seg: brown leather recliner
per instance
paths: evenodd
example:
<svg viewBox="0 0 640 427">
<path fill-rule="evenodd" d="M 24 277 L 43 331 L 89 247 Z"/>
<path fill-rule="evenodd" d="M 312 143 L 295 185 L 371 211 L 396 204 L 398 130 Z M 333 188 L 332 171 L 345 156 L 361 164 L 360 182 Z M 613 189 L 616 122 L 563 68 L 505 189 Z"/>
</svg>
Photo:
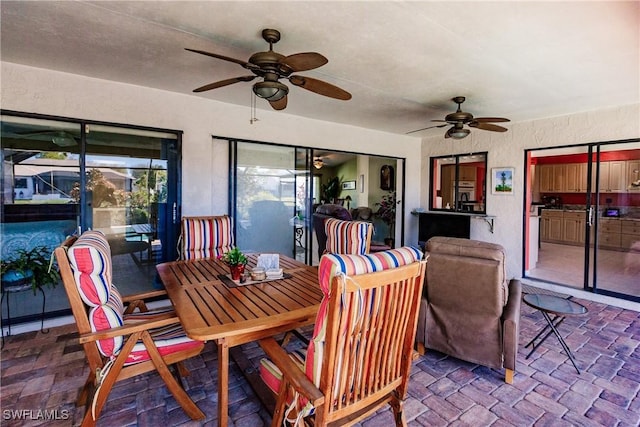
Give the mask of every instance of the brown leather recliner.
<svg viewBox="0 0 640 427">
<path fill-rule="evenodd" d="M 498 244 L 451 237 L 433 237 L 427 242 L 426 249 L 429 257 L 417 332 L 418 351 L 423 354 L 426 347 L 466 361 L 493 368 L 506 368 L 505 381 L 512 384 L 515 368 L 518 344 L 521 295 L 521 283 L 517 280 L 506 281 L 505 250 Z"/>
</svg>

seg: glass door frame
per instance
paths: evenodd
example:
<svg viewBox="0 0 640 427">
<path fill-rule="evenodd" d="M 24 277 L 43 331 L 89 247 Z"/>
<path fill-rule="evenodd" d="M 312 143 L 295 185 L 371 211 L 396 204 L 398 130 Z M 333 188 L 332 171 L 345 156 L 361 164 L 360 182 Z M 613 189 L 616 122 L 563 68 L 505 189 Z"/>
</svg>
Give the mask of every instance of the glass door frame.
<svg viewBox="0 0 640 427">
<path fill-rule="evenodd" d="M 79 217 L 78 232 L 86 231 L 92 222 L 92 210 L 87 204 L 87 164 L 86 160 L 87 152 L 87 139 L 92 126 L 128 130 L 135 132 L 147 132 L 174 135 L 175 139 L 158 138 L 162 140 L 162 152 L 168 163 L 167 176 L 167 204 L 164 224 L 165 234 L 167 241 L 162 247 L 162 260 L 170 260 L 175 258 L 174 253 L 179 232 L 182 173 L 181 163 L 182 131 L 100 121 L 41 114 L 27 113 L 17 111 L 0 109 L 2 116 L 58 122 L 63 122 L 80 126 L 80 137 L 78 154 L 79 158 L 79 166 L 80 202 L 78 207 Z"/>
<path fill-rule="evenodd" d="M 529 167 L 531 166 L 530 153 L 537 151 L 573 148 L 587 148 L 586 172 L 585 211 L 583 271 L 584 271 L 582 289 L 588 292 L 606 295 L 633 301 L 640 302 L 640 297 L 604 289 L 598 286 L 598 276 L 599 242 L 600 238 L 599 231 L 601 224 L 599 213 L 602 208 L 600 201 L 601 193 L 600 189 L 601 179 L 601 147 L 629 143 L 639 143 L 640 139 L 627 139 L 625 140 L 607 141 L 583 144 L 577 144 L 565 146 L 546 147 L 526 150 L 524 154 L 525 186 L 525 196 L 523 202 L 524 209 L 523 232 L 523 242 L 528 242 L 529 236 L 529 214 L 530 210 L 533 184 L 531 180 Z M 525 243 L 523 249 L 522 277 L 567 286 L 563 283 L 536 278 L 528 275 L 528 249 Z"/>
<path fill-rule="evenodd" d="M 305 150 L 306 154 L 305 162 L 307 181 L 306 209 L 307 217 L 313 213 L 313 202 L 312 195 L 317 193 L 319 189 L 313 188 L 316 172 L 313 166 L 313 159 L 317 151 L 325 151 L 390 159 L 396 162 L 397 170 L 395 180 L 396 199 L 397 205 L 395 230 L 399 230 L 400 243 L 396 247 L 404 246 L 405 218 L 405 211 L 406 207 L 404 202 L 406 187 L 405 158 L 358 152 L 316 147 L 310 147 L 229 137 L 217 135 L 212 135 L 213 141 L 228 142 L 229 183 L 228 188 L 228 212 L 232 219 L 234 238 L 237 237 L 237 198 L 236 187 L 238 179 L 236 165 L 238 143 L 249 143 L 278 146 L 292 148 L 296 150 Z M 305 224 L 305 244 L 306 252 L 305 257 L 307 265 L 312 265 L 313 255 L 313 229 L 311 221 L 307 220 Z M 357 180 L 359 185 L 364 185 L 364 176 L 360 176 Z"/>
</svg>

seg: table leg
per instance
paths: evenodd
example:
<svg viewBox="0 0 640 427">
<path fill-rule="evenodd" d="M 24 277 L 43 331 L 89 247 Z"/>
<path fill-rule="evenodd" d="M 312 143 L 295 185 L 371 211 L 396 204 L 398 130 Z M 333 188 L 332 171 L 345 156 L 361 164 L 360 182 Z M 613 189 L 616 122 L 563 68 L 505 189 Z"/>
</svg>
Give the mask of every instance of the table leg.
<svg viewBox="0 0 640 427">
<path fill-rule="evenodd" d="M 556 336 L 569 358 L 579 375 L 580 371 L 577 365 L 573 355 L 567 344 L 559 333 L 556 327 L 547 312 L 542 311 L 543 315 L 547 321 L 553 332 Z"/>
<path fill-rule="evenodd" d="M 228 404 L 229 368 L 229 347 L 227 341 L 223 338 L 217 340 L 218 366 L 218 426 L 223 427 L 227 427 L 228 423 Z"/>
<path fill-rule="evenodd" d="M 527 360 L 533 353 L 553 332 L 549 325 L 549 320 L 545 319 L 547 320 L 547 324 L 529 343 L 525 345 L 525 349 L 531 345 L 532 349 L 526 357 Z M 552 322 L 556 328 L 564 321 L 565 317 L 555 316 Z M 538 343 L 534 345 L 534 343 L 543 333 L 548 332 L 544 336 Z"/>
</svg>

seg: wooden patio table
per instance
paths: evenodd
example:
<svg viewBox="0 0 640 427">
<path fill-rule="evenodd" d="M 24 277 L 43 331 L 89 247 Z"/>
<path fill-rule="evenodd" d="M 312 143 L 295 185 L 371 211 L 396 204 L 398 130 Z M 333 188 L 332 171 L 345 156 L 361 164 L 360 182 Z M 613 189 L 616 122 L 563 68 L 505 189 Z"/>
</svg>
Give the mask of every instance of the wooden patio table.
<svg viewBox="0 0 640 427">
<path fill-rule="evenodd" d="M 192 339 L 204 341 L 214 340 L 217 344 L 218 364 L 218 426 L 228 426 L 228 395 L 229 375 L 228 371 L 230 348 L 314 323 L 322 296 L 318 283 L 317 267 L 311 267 L 280 254 L 280 267 L 284 270 L 285 278 L 277 280 L 246 285 L 234 285 L 219 277 L 229 273 L 229 267 L 219 260 L 213 258 L 170 262 L 157 265 L 157 270 L 186 334 Z M 255 266 L 259 254 L 248 254 L 248 267 Z M 234 357 L 242 351 L 235 351 Z"/>
</svg>

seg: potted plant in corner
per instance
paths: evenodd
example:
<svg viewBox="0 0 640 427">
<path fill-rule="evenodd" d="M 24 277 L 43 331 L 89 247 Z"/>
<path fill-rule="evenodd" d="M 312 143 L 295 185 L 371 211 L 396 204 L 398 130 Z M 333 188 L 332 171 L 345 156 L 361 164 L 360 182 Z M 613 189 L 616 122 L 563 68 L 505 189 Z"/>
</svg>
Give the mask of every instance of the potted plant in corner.
<svg viewBox="0 0 640 427">
<path fill-rule="evenodd" d="M 375 214 L 379 218 L 388 226 L 388 237 L 384 239 L 386 245 L 393 247 L 394 228 L 396 217 L 396 197 L 395 192 L 390 192 L 390 193 L 383 195 L 380 202 L 375 204 L 379 207 Z"/>
<path fill-rule="evenodd" d="M 10 289 L 14 291 L 31 288 L 33 290 L 34 296 L 37 289 L 43 286 L 54 287 L 58 284 L 60 277 L 56 268 L 49 268 L 50 265 L 51 253 L 47 247 L 43 246 L 37 246 L 31 249 L 17 249 L 12 257 L 6 260 L 0 260 L 0 277 L 3 289 Z"/>
<path fill-rule="evenodd" d="M 233 281 L 239 281 L 241 277 L 244 273 L 245 266 L 248 261 L 247 257 L 236 247 L 217 257 L 230 267 L 231 277 Z"/>
<path fill-rule="evenodd" d="M 340 187 L 340 180 L 337 176 L 328 180 L 327 184 L 321 184 L 321 190 L 322 200 L 328 203 L 336 203 L 338 197 L 340 193 L 341 188 Z"/>
</svg>

